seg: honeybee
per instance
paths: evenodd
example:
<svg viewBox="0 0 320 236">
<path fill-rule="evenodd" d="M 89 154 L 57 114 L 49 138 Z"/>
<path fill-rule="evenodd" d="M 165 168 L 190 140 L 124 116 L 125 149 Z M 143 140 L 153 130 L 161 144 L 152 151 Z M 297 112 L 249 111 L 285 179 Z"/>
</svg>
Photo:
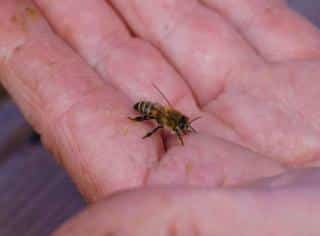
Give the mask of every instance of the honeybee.
<svg viewBox="0 0 320 236">
<path fill-rule="evenodd" d="M 149 137 L 161 129 L 166 128 L 176 134 L 181 144 L 184 145 L 183 137 L 182 136 L 187 134 L 191 132 L 197 132 L 191 125 L 191 123 L 201 118 L 197 117 L 191 120 L 187 116 L 176 110 L 173 107 L 165 96 L 160 90 L 160 89 L 153 85 L 154 87 L 166 101 L 168 105 L 166 106 L 161 105 L 161 104 L 148 101 L 140 101 L 134 104 L 133 108 L 142 115 L 133 118 L 129 117 L 129 119 L 133 121 L 140 122 L 148 120 L 154 120 L 158 125 L 144 136 L 142 137 L 143 139 Z"/>
</svg>

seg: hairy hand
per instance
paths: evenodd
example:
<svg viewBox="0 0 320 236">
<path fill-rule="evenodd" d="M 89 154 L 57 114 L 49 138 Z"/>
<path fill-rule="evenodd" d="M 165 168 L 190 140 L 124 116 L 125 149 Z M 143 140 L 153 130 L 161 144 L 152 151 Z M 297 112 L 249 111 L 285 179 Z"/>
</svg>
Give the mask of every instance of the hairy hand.
<svg viewBox="0 0 320 236">
<path fill-rule="evenodd" d="M 119 206 L 133 207 L 133 214 L 126 217 L 137 217 L 135 209 L 158 209 L 157 201 L 170 201 L 170 206 L 183 215 L 183 205 L 199 213 L 192 218 L 195 222 L 211 219 L 209 213 L 200 209 L 213 209 L 221 203 L 226 195 L 239 203 L 247 199 L 236 196 L 248 190 L 253 198 L 261 195 L 256 189 L 266 178 L 277 175 L 285 190 L 292 179 L 285 176 L 296 176 L 291 167 L 318 166 L 320 146 L 319 117 L 320 84 L 318 80 L 320 73 L 320 33 L 316 28 L 288 8 L 283 1 L 231 0 L 163 0 L 159 1 L 91 0 L 33 0 L 3 0 L 0 4 L 0 80 L 23 111 L 26 117 L 41 135 L 44 143 L 67 170 L 85 197 L 93 203 L 116 191 L 136 188 L 140 188 L 132 197 L 139 200 L 139 206 L 132 204 L 131 195 L 124 193 Z M 181 146 L 173 135 L 156 135 L 144 140 L 140 138 L 153 127 L 148 123 L 134 123 L 126 117 L 134 115 L 132 105 L 139 100 L 144 100 L 165 103 L 151 84 L 157 85 L 175 107 L 190 117 L 203 116 L 194 125 L 198 133 L 184 136 L 185 146 Z M 296 196 L 284 191 L 274 206 L 281 206 L 283 199 L 290 198 L 293 205 L 303 202 L 297 211 L 309 211 L 307 198 L 298 197 L 307 191 L 298 180 L 295 189 Z M 223 215 L 225 211 L 219 211 L 210 223 L 213 228 L 216 221 L 225 220 L 225 230 L 229 230 L 239 222 Z M 307 169 L 293 179 L 306 178 L 318 169 Z M 182 194 L 187 201 L 173 206 L 171 197 L 178 200 Z M 252 203 L 247 209 L 256 212 L 258 207 Z M 139 218 L 141 222 L 151 216 L 142 213 Z M 188 189 L 174 190 L 176 185 L 185 185 Z M 265 217 L 272 217 L 276 212 L 268 212 L 266 207 Z M 278 216 L 279 222 L 287 220 L 284 214 Z M 273 229 L 287 236 L 289 231 Z M 269 195 L 260 201 L 272 201 Z M 166 188 L 154 187 L 164 184 L 171 187 Z M 247 185 L 259 179 L 259 184 Z M 142 190 L 147 186 L 153 186 L 151 190 Z M 114 214 L 120 216 L 115 205 Z M 248 231 L 251 236 L 258 231 Z M 211 195 L 218 196 L 213 201 Z M 244 224 L 249 227 L 253 222 Z"/>
</svg>

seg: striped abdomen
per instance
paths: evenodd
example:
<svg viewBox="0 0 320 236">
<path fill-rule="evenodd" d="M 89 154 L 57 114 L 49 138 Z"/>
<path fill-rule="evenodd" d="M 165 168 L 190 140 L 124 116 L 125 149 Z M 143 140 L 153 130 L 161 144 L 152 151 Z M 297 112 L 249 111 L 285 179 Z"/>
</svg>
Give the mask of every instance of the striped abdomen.
<svg viewBox="0 0 320 236">
<path fill-rule="evenodd" d="M 159 108 L 159 104 L 154 103 L 146 101 L 142 101 L 140 102 L 139 102 L 134 105 L 134 109 L 138 112 L 144 115 L 152 117 L 155 117 L 156 113 L 158 113 L 160 106 Z"/>
</svg>

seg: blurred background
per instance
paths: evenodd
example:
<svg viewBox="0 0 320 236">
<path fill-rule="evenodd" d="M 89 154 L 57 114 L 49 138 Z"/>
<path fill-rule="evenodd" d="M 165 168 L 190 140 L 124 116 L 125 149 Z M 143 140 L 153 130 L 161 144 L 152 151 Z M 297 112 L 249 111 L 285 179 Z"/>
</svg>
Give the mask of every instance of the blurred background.
<svg viewBox="0 0 320 236">
<path fill-rule="evenodd" d="M 67 219 L 82 209 L 85 205 L 84 201 L 64 171 L 64 170 L 57 166 L 53 159 L 48 152 L 44 150 L 37 135 L 32 130 L 23 118 L 17 108 L 0 86 L 0 236 L 40 236 L 49 235 L 50 232 Z M 320 27 L 320 0 L 288 0 L 290 6 L 300 12 L 311 20 L 315 24 Z"/>
</svg>

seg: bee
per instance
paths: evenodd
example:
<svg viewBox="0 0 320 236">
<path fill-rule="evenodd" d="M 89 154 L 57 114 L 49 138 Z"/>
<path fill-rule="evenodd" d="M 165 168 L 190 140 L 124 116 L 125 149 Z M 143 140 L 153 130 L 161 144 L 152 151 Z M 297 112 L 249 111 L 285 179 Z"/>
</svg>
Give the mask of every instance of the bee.
<svg viewBox="0 0 320 236">
<path fill-rule="evenodd" d="M 201 117 L 197 117 L 191 120 L 185 115 L 173 108 L 166 96 L 161 92 L 159 88 L 153 85 L 155 88 L 165 100 L 167 102 L 167 106 L 164 106 L 158 103 L 147 101 L 140 101 L 134 104 L 133 108 L 142 115 L 133 118 L 129 117 L 130 120 L 138 122 L 141 122 L 149 120 L 154 120 L 158 125 L 144 136 L 142 137 L 143 139 L 149 137 L 161 129 L 166 128 L 176 134 L 181 144 L 184 145 L 184 142 L 182 136 L 187 134 L 191 132 L 198 132 L 190 124 L 197 120 Z"/>
</svg>

